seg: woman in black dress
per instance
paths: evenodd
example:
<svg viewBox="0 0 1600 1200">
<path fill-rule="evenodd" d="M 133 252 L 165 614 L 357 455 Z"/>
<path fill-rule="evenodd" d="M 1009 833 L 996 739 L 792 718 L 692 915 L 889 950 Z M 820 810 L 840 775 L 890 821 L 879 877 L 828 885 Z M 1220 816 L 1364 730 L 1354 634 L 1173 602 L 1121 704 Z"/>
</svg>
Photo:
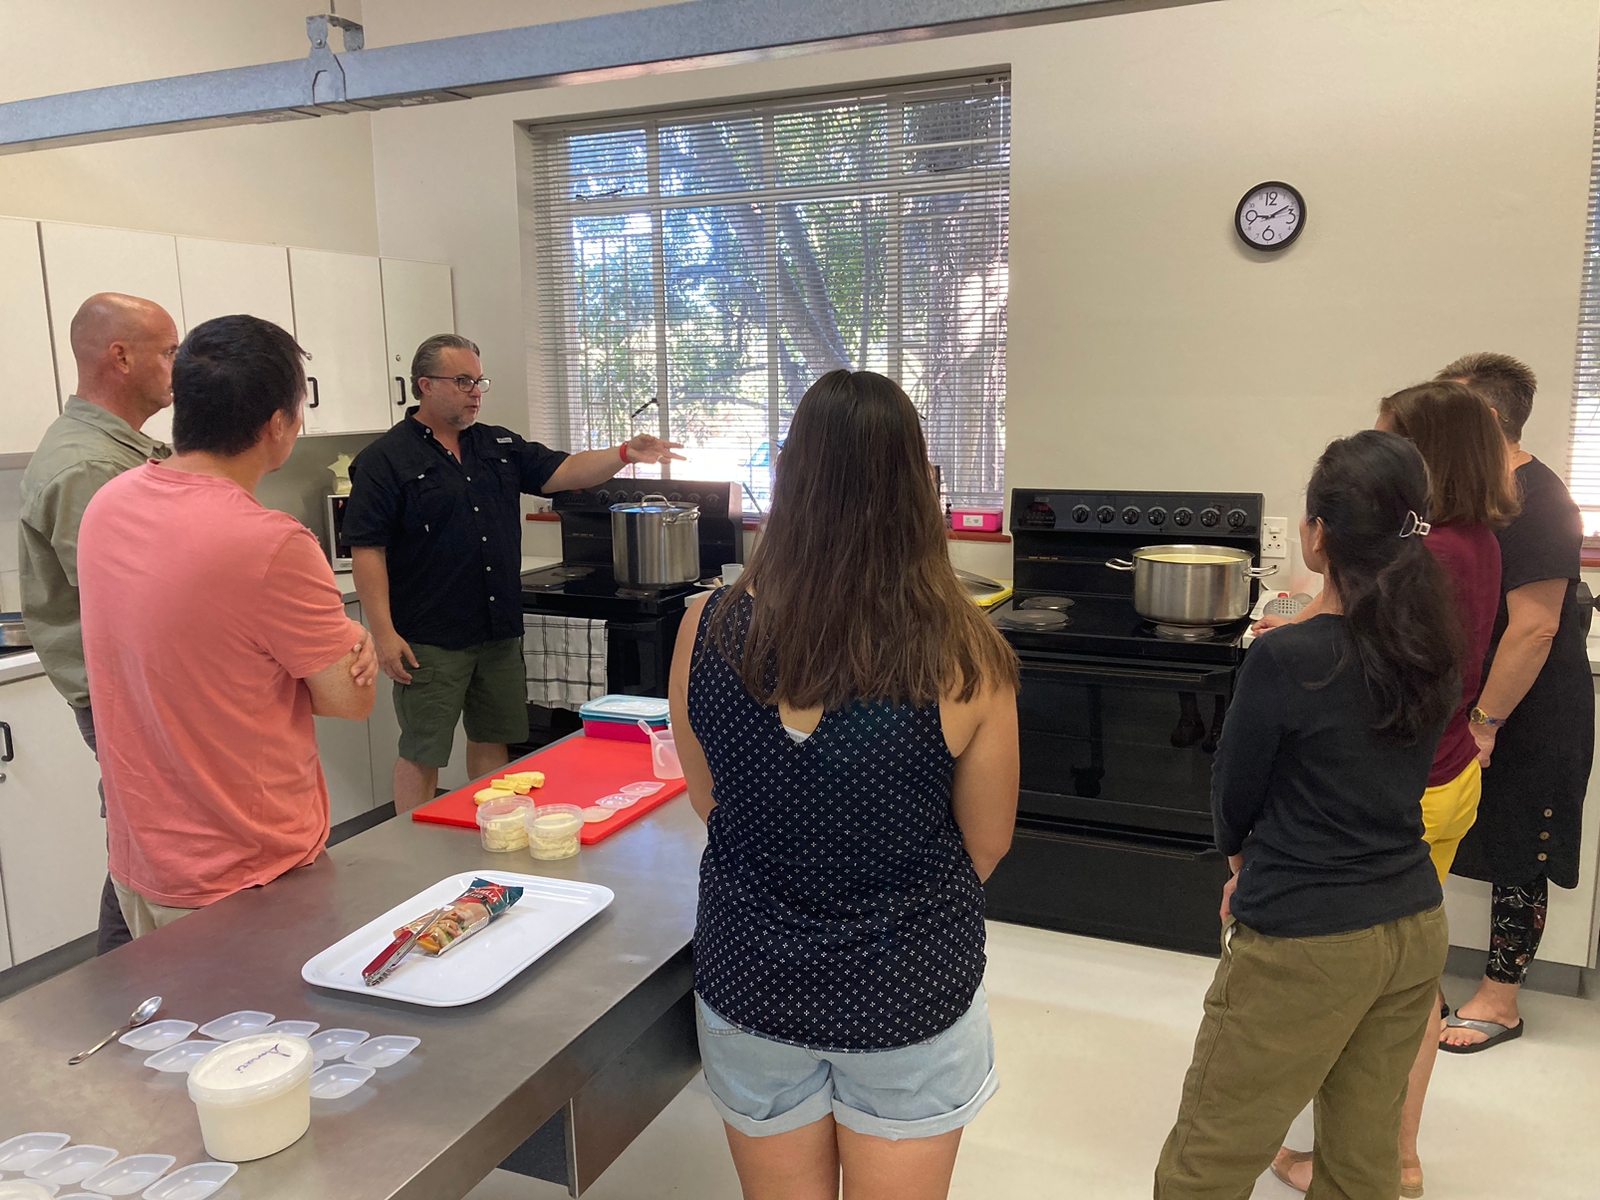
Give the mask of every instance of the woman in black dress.
<svg viewBox="0 0 1600 1200">
<path fill-rule="evenodd" d="M 1577 599 L 1582 531 L 1580 513 L 1560 477 L 1520 447 L 1521 430 L 1530 412 L 1536 384 L 1532 370 L 1506 355 L 1477 353 L 1456 361 L 1439 374 L 1474 388 L 1495 411 L 1508 444 L 1522 503 L 1522 515 L 1498 533 L 1502 554 L 1502 599 L 1472 727 L 1484 769 L 1478 820 L 1463 842 L 1453 872 L 1492 883 L 1491 943 L 1485 975 L 1474 997 L 1449 1017 L 1440 1048 L 1455 1053 L 1473 1053 L 1522 1035 L 1517 995 L 1538 948 L 1545 921 L 1548 882 L 1569 888 L 1577 885 L 1583 799 L 1593 758 L 1594 698 L 1583 614 Z"/>
</svg>

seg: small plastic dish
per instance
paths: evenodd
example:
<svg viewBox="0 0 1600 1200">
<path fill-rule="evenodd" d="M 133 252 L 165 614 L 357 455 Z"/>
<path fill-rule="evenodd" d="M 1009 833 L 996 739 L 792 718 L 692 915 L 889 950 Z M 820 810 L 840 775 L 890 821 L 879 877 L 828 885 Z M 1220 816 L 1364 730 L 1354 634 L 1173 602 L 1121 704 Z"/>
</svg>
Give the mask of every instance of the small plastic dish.
<svg viewBox="0 0 1600 1200">
<path fill-rule="evenodd" d="M 211 1161 L 192 1164 L 180 1169 L 154 1183 L 142 1193 L 142 1200 L 204 1200 L 218 1190 L 236 1174 L 239 1168 L 237 1164 Z"/>
<path fill-rule="evenodd" d="M 232 1041 L 261 1032 L 273 1023 L 276 1019 L 274 1014 L 252 1010 L 241 1010 L 218 1018 L 198 1028 L 201 1034 L 219 1041 Z"/>
<path fill-rule="evenodd" d="M 317 1060 L 324 1062 L 332 1061 L 345 1057 L 349 1051 L 367 1040 L 370 1035 L 365 1031 L 339 1028 L 324 1031 L 309 1039 L 313 1053 Z"/>
<path fill-rule="evenodd" d="M 198 1039 L 178 1043 L 154 1054 L 144 1060 L 144 1065 L 158 1071 L 187 1074 L 199 1061 L 218 1046 L 218 1042 Z"/>
<path fill-rule="evenodd" d="M 353 1066 L 376 1069 L 383 1069 L 404 1060 L 420 1043 L 420 1038 L 398 1035 L 385 1035 L 370 1039 L 346 1054 L 345 1061 Z"/>
<path fill-rule="evenodd" d="M 163 1154 L 138 1154 L 121 1159 L 93 1174 L 83 1181 L 82 1186 L 86 1192 L 111 1197 L 128 1196 L 145 1188 L 160 1178 L 174 1166 L 176 1161 L 175 1156 Z"/>
<path fill-rule="evenodd" d="M 260 1032 L 267 1034 L 287 1035 L 309 1039 L 320 1027 L 319 1022 L 300 1020 L 284 1020 L 270 1025 Z"/>
<path fill-rule="evenodd" d="M 373 1068 L 352 1066 L 347 1063 L 337 1063 L 317 1070 L 311 1078 L 310 1092 L 312 1099 L 336 1100 L 352 1093 L 372 1078 L 375 1072 Z"/>
<path fill-rule="evenodd" d="M 616 815 L 617 810 L 592 805 L 584 808 L 582 812 L 585 823 L 597 823 L 609 820 Z"/>
<path fill-rule="evenodd" d="M 8 1181 L 0 1181 L 0 1200 L 46 1200 L 57 1195 L 58 1186 L 44 1184 L 37 1181 L 24 1179 L 16 1179 Z"/>
<path fill-rule="evenodd" d="M 113 1148 L 89 1144 L 82 1144 L 68 1147 L 36 1163 L 25 1172 L 27 1178 L 48 1185 L 58 1186 L 78 1183 L 117 1159 L 119 1153 Z"/>
<path fill-rule="evenodd" d="M 655 794 L 663 789 L 665 784 L 661 782 L 647 781 L 640 781 L 623 785 L 617 789 L 618 793 L 642 799 Z"/>
<path fill-rule="evenodd" d="M 70 1134 L 54 1132 L 35 1132 L 16 1136 L 0 1143 L 0 1172 L 22 1172 L 65 1147 L 71 1140 Z"/>
<path fill-rule="evenodd" d="M 188 1021 L 169 1019 L 151 1023 L 132 1030 L 118 1039 L 119 1043 L 148 1053 L 162 1050 L 183 1041 L 196 1031 L 198 1025 Z"/>
<path fill-rule="evenodd" d="M 630 807 L 638 802 L 639 797 L 619 792 L 602 797 L 595 802 L 595 806 L 610 809 L 621 809 Z"/>
</svg>

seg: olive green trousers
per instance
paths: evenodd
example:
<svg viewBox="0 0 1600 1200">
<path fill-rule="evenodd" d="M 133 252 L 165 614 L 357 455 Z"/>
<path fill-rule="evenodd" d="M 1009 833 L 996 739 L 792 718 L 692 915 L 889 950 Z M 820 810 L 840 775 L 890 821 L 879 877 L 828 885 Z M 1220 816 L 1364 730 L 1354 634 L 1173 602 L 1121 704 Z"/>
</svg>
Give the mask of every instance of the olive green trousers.
<svg viewBox="0 0 1600 1200">
<path fill-rule="evenodd" d="M 1155 1173 L 1154 1200 L 1246 1200 L 1306 1102 L 1315 1101 L 1315 1160 L 1309 1200 L 1396 1200 L 1399 1186 L 1398 1135 L 1407 1079 L 1434 1006 L 1449 944 L 1443 907 L 1356 932 L 1309 938 L 1268 937 L 1235 922 L 1225 930 L 1222 959 L 1204 1002 L 1204 1012 L 1176 1123 L 1166 1141 Z"/>
</svg>

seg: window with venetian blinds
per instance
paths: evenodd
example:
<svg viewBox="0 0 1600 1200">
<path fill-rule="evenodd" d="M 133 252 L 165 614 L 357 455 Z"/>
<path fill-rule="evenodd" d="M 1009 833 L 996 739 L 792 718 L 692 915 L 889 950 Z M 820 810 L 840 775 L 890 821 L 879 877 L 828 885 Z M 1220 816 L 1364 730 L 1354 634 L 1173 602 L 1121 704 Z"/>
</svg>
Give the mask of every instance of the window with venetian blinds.
<svg viewBox="0 0 1600 1200">
<path fill-rule="evenodd" d="M 880 371 L 899 381 L 917 405 L 950 501 L 998 506 L 1003 492 L 1009 169 L 1009 78 L 990 75 L 569 125 L 532 127 L 537 370 L 552 436 L 574 448 L 613 445 L 638 432 L 655 432 L 687 444 L 688 461 L 672 468 L 680 478 L 739 480 L 761 505 L 770 493 L 772 461 L 801 395 L 822 373 L 839 367 Z"/>
<path fill-rule="evenodd" d="M 1600 537 L 1600 93 L 1597 93 L 1595 138 L 1592 161 L 1573 394 L 1573 407 L 1569 459 L 1569 488 L 1582 511 L 1586 539 Z"/>
</svg>

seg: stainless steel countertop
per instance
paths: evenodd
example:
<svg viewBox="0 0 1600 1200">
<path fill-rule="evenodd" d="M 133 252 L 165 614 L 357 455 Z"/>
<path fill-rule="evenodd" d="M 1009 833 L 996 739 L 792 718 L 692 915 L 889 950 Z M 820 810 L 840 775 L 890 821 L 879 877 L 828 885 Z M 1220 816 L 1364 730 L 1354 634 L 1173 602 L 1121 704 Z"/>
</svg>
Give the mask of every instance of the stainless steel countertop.
<svg viewBox="0 0 1600 1200">
<path fill-rule="evenodd" d="M 204 1022 L 238 1009 L 264 1009 L 278 1017 L 422 1038 L 414 1054 L 341 1101 L 313 1101 L 312 1128 L 297 1144 L 272 1157 L 244 1165 L 218 1200 L 279 1196 L 293 1200 L 461 1197 L 686 990 L 704 830 L 685 794 L 573 859 L 552 863 L 482 851 L 477 832 L 395 819 L 341 844 L 310 866 L 229 899 L 0 1003 L 0 1138 L 51 1129 L 128 1153 L 168 1152 L 182 1164 L 207 1159 L 184 1075 L 159 1073 L 141 1065 L 147 1055 L 114 1042 L 81 1067 L 65 1061 L 115 1027 L 146 995 L 164 995 L 163 1016 Z M 300 980 L 301 964 L 342 936 L 447 875 L 475 869 L 494 869 L 601 883 L 617 894 L 610 907 L 492 997 L 458 1009 L 431 1009 L 314 988 Z"/>
</svg>

